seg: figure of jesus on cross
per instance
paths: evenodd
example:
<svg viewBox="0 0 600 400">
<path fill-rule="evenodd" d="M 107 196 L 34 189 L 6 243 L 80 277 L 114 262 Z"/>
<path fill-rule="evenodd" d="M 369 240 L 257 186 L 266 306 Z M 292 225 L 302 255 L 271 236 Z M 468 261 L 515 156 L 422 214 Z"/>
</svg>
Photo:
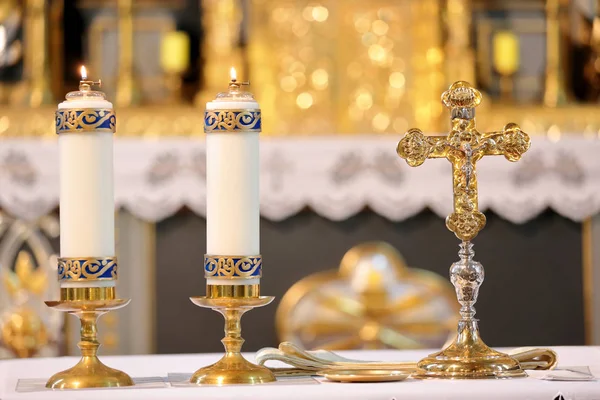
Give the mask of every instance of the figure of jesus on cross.
<svg viewBox="0 0 600 400">
<path fill-rule="evenodd" d="M 442 103 L 451 110 L 451 132 L 446 136 L 425 136 L 420 129 L 410 129 L 398 144 L 396 153 L 412 167 L 420 166 L 427 158 L 446 158 L 452 163 L 454 210 L 446 219 L 446 226 L 462 241 L 459 252 L 460 260 L 450 267 L 451 282 L 455 286 L 458 300 L 461 305 L 458 335 L 455 341 L 445 349 L 418 362 L 419 373 L 415 375 L 425 378 L 502 378 L 526 376 L 516 360 L 507 355 L 489 348 L 480 338 L 474 308 L 480 286 L 484 278 L 484 272 L 481 264 L 473 260 L 474 255 L 472 241 L 485 225 L 485 215 L 479 211 L 476 171 L 476 162 L 486 155 L 502 155 L 510 161 L 518 161 L 530 146 L 530 138 L 517 124 L 509 123 L 499 132 L 480 133 L 475 126 L 475 107 L 481 103 L 481 93 L 466 82 L 459 81 L 454 83 L 442 96 Z"/>
<path fill-rule="evenodd" d="M 420 166 L 427 158 L 447 158 L 452 164 L 454 199 L 454 212 L 447 217 L 446 222 L 448 229 L 455 233 L 458 238 L 464 241 L 471 241 L 485 225 L 485 217 L 478 209 L 478 195 L 475 165 L 478 160 L 487 155 L 503 155 L 510 161 L 518 161 L 530 146 L 530 137 L 521 130 L 517 124 L 508 123 L 501 132 L 480 133 L 475 127 L 475 107 L 481 103 L 481 93 L 466 82 L 459 81 L 453 84 L 442 96 L 442 103 L 452 111 L 452 128 L 448 136 L 425 136 L 421 130 L 414 128 L 408 131 L 397 147 L 397 154 L 413 167 Z"/>
</svg>

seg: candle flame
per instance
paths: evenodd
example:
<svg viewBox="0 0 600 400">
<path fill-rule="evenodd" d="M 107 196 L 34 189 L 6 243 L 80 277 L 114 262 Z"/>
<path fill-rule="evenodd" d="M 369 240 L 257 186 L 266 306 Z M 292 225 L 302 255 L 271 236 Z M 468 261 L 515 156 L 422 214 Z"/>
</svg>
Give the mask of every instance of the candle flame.
<svg viewBox="0 0 600 400">
<path fill-rule="evenodd" d="M 230 77 L 232 81 L 236 81 L 237 79 L 237 75 L 236 71 L 234 67 L 231 67 L 230 72 Z"/>
<path fill-rule="evenodd" d="M 82 80 L 86 80 L 87 78 L 87 71 L 85 67 L 86 66 L 82 66 L 80 70 L 81 74 Z"/>
</svg>

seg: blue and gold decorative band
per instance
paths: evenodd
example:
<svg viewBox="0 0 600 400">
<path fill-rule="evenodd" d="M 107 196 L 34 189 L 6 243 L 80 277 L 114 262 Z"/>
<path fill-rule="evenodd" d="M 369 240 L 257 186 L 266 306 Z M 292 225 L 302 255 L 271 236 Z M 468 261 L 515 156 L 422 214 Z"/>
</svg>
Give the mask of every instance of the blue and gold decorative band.
<svg viewBox="0 0 600 400">
<path fill-rule="evenodd" d="M 205 278 L 245 279 L 260 278 L 262 274 L 262 258 L 260 255 L 254 256 L 217 256 L 205 255 L 204 262 Z"/>
<path fill-rule="evenodd" d="M 84 108 L 82 109 L 60 109 L 56 111 L 56 134 L 67 133 L 72 133 L 96 131 L 115 133 L 116 117 L 113 109 L 100 109 Z"/>
<path fill-rule="evenodd" d="M 73 258 L 58 258 L 58 280 L 65 281 L 85 281 L 108 280 L 117 280 L 117 257 L 95 258 L 75 257 Z"/>
<path fill-rule="evenodd" d="M 242 132 L 261 132 L 261 113 L 260 109 L 240 109 L 238 110 L 206 110 L 204 118 L 204 129 L 205 133 L 219 133 Z"/>
</svg>

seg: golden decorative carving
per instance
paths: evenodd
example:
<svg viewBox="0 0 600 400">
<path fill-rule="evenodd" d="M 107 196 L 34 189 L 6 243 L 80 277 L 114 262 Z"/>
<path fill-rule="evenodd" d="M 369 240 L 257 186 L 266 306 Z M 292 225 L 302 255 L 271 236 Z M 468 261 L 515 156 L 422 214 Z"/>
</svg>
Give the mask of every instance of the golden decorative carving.
<svg viewBox="0 0 600 400">
<path fill-rule="evenodd" d="M 35 269 L 33 260 L 29 252 L 23 251 L 19 251 L 15 264 L 14 273 L 7 273 L 3 275 L 5 289 L 6 288 L 10 295 L 14 296 L 18 295 L 19 291 L 23 290 L 36 295 L 42 295 L 46 289 L 48 281 L 48 277 L 43 269 Z"/>
<path fill-rule="evenodd" d="M 115 132 L 116 124 L 116 117 L 113 109 L 61 109 L 56 111 L 56 134 L 66 133 L 100 131 Z"/>
<path fill-rule="evenodd" d="M 468 33 L 472 21 L 470 0 L 448 0 L 442 10 L 437 0 L 377 0 L 369 2 L 326 0 L 317 5 L 307 0 L 251 0 L 248 9 L 249 31 L 247 53 L 243 52 L 240 42 L 243 11 L 237 0 L 202 0 L 203 20 L 206 37 L 202 44 L 206 62 L 203 72 L 203 90 L 196 98 L 201 106 L 218 91 L 229 67 L 235 65 L 243 76 L 250 74 L 263 110 L 274 118 L 265 120 L 264 135 L 283 135 L 291 133 L 310 134 L 403 133 L 410 126 L 418 126 L 426 132 L 439 132 L 446 126 L 441 117 L 443 109 L 436 96 L 448 80 L 468 80 L 473 78 L 474 61 Z M 513 120 L 533 135 L 549 135 L 554 139 L 565 133 L 583 133 L 596 137 L 600 130 L 600 116 L 593 105 L 571 105 L 552 110 L 534 105 L 519 106 L 487 105 L 478 111 L 486 120 L 479 128 L 487 130 L 499 121 Z M 121 136 L 187 136 L 202 135 L 202 116 L 190 106 L 119 108 Z M 52 128 L 46 109 L 32 110 L 5 107 L 0 113 L 0 137 L 51 136 Z M 547 104 L 556 104 L 563 84 L 555 73 L 563 68 L 555 62 L 560 56 L 560 42 L 556 40 L 561 16 L 560 0 L 547 1 L 548 68 L 546 90 Z M 137 2 L 126 0 L 118 3 L 119 17 L 117 22 L 103 17 L 103 23 L 93 23 L 90 29 L 90 59 L 98 71 L 103 55 L 96 43 L 102 39 L 100 33 L 118 23 L 121 32 L 129 32 L 132 19 L 136 29 L 159 23 L 143 16 L 132 18 Z M 129 77 L 131 39 L 127 33 L 120 36 L 122 47 L 119 64 L 121 84 L 112 83 L 124 94 L 134 82 Z M 481 66 L 492 59 L 487 45 L 476 53 Z M 33 55 L 39 55 L 42 41 L 36 39 L 31 47 Z M 343 45 L 329 37 L 333 31 L 346 41 Z M 115 102 L 120 105 L 131 104 L 123 96 L 119 94 Z M 485 66 L 480 69 L 482 81 L 489 80 Z M 167 24 L 158 30 L 164 32 L 173 28 Z M 516 21 L 519 31 L 528 27 Z M 490 36 L 494 31 L 489 29 L 482 36 Z M 41 0 L 37 0 L 30 5 L 38 7 Z"/>
<path fill-rule="evenodd" d="M 403 132 L 417 115 L 420 122 L 429 123 L 442 113 L 441 106 L 432 103 L 431 92 L 435 93 L 444 86 L 443 61 L 440 28 L 438 24 L 413 23 L 413 21 L 435 21 L 441 16 L 438 0 L 360 1 L 325 0 L 318 4 L 308 1 L 251 0 L 249 10 L 249 27 L 248 58 L 252 82 L 264 113 L 275 117 L 264 121 L 263 132 L 270 134 L 325 134 L 338 133 L 351 134 Z"/>
<path fill-rule="evenodd" d="M 205 124 L 204 129 L 206 133 L 231 132 L 261 132 L 261 114 L 260 110 L 248 109 L 250 110 L 207 110 L 205 113 Z"/>
<path fill-rule="evenodd" d="M 49 340 L 47 329 L 40 316 L 28 307 L 23 307 L 11 313 L 6 321 L 2 324 L 1 331 L 1 336 L 3 344 L 17 357 L 22 358 L 27 358 L 35 356 L 39 350 L 48 344 Z"/>
<path fill-rule="evenodd" d="M 58 258 L 58 279 L 66 281 L 86 281 L 109 280 L 117 280 L 117 270 L 118 266 L 116 257 L 106 257 L 102 258 L 90 257 L 74 257 L 70 258 Z"/>
<path fill-rule="evenodd" d="M 276 327 L 279 339 L 284 342 L 292 342 L 303 348 L 315 348 L 333 350 L 359 348 L 417 348 L 440 347 L 454 332 L 457 307 L 452 288 L 445 279 L 431 272 L 408 267 L 396 249 L 383 242 L 367 242 L 354 247 L 345 254 L 337 271 L 330 270 L 310 275 L 295 283 L 284 295 L 276 312 Z"/>
<path fill-rule="evenodd" d="M 254 256 L 217 256 L 205 255 L 204 260 L 205 278 L 241 279 L 258 278 L 262 277 L 262 258 L 260 255 Z"/>
<path fill-rule="evenodd" d="M 478 199 L 476 169 L 476 161 L 487 155 L 503 155 L 510 161 L 517 161 L 530 147 L 530 138 L 517 124 L 508 123 L 501 132 L 480 133 L 475 126 L 475 108 L 481 101 L 481 93 L 466 82 L 459 81 L 453 84 L 442 96 L 442 103 L 452 111 L 452 129 L 448 136 L 426 136 L 418 129 L 410 129 L 399 143 L 397 149 L 398 155 L 406 160 L 411 167 L 420 166 L 427 158 L 446 158 L 452 163 L 454 196 L 454 211 L 446 220 L 447 227 L 461 240 L 471 241 L 485 225 L 485 217 L 478 209 Z"/>
<path fill-rule="evenodd" d="M 58 233 L 58 220 L 52 216 L 43 217 L 36 221 L 25 222 L 0 212 L 0 295 L 0 308 L 3 312 L 0 316 L 0 359 L 7 356 L 26 357 L 59 355 L 57 342 L 62 326 L 62 319 L 47 315 L 41 299 L 48 291 L 58 286 L 58 282 L 48 276 L 56 270 L 52 265 L 52 248 L 47 237 L 56 237 Z"/>
<path fill-rule="evenodd" d="M 45 346 L 49 343 L 49 336 L 44 322 L 36 312 L 26 305 L 21 305 L 9 314 L 7 318 L 1 325 L 1 335 L 2 343 L 14 354 L 20 358 L 26 358 L 34 356 Z M 4 286 L 11 297 L 23 296 L 24 292 L 39 296 L 45 292 L 48 282 L 47 273 L 41 268 L 35 269 L 31 255 L 25 251 L 20 251 L 15 262 L 14 272 L 3 273 Z"/>
<path fill-rule="evenodd" d="M 478 110 L 479 128 L 486 131 L 493 129 L 507 120 L 514 121 L 532 136 L 547 136 L 554 140 L 570 135 L 581 134 L 591 138 L 600 137 L 600 114 L 595 106 L 566 106 L 558 109 L 533 106 L 523 106 L 519 108 L 499 105 L 489 106 L 481 105 Z M 119 128 L 114 137 L 172 137 L 176 136 L 191 137 L 204 137 L 204 115 L 197 108 L 183 105 L 179 107 L 165 106 L 152 106 L 133 108 L 119 108 Z M 41 107 L 36 109 L 14 108 L 3 108 L 0 112 L 0 138 L 41 138 L 54 139 L 56 135 L 55 121 L 52 117 L 57 110 L 54 108 Z M 341 136 L 345 133 L 332 131 L 328 135 Z M 262 136 L 282 135 L 274 132 L 265 135 L 263 126 Z"/>
</svg>

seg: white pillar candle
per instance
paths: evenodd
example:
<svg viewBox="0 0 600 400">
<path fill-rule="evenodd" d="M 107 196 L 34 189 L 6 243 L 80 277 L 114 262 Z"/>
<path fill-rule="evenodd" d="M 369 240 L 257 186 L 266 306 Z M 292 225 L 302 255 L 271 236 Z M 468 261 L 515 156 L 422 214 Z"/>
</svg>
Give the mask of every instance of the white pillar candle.
<svg viewBox="0 0 600 400">
<path fill-rule="evenodd" d="M 235 121 L 229 121 L 231 129 L 217 129 L 206 134 L 207 189 L 207 208 L 206 212 L 207 234 L 207 254 L 213 256 L 260 256 L 260 245 L 259 176 L 259 134 L 255 120 L 249 117 L 252 121 L 248 127 L 254 131 L 248 131 L 241 125 L 235 125 Z M 259 105 L 250 93 L 240 91 L 232 68 L 232 82 L 229 93 L 219 94 L 215 100 L 206 104 L 206 112 L 222 110 L 253 110 L 260 111 Z M 229 280 L 227 284 L 258 284 L 258 278 Z M 209 278 L 207 284 L 223 284 L 223 279 Z"/>
<path fill-rule="evenodd" d="M 92 113 L 88 120 L 72 121 L 70 126 L 59 133 L 60 169 L 60 252 L 61 258 L 102 258 L 115 256 L 114 230 L 113 158 L 113 133 L 105 127 L 109 121 L 102 117 L 101 110 L 112 110 L 114 105 L 104 99 L 104 93 L 90 90 L 89 84 L 84 84 L 79 91 L 69 93 L 66 100 L 58 105 L 58 109 L 72 111 L 85 109 L 84 114 Z M 63 280 L 60 287 L 99 287 L 114 286 L 115 280 L 91 280 L 87 282 L 71 282 Z M 98 124 L 98 129 L 84 130 L 95 124 Z"/>
</svg>

